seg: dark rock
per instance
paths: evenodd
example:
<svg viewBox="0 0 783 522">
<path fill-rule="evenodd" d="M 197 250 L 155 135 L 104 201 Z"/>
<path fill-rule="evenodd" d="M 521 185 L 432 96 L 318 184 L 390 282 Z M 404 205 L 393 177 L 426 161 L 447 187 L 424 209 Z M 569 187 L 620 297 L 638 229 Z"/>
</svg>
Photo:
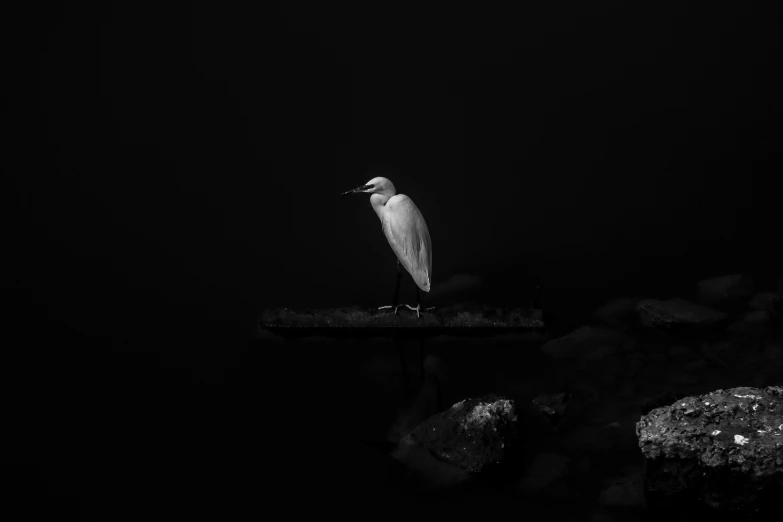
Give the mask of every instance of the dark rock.
<svg viewBox="0 0 783 522">
<path fill-rule="evenodd" d="M 763 310 L 772 314 L 780 312 L 783 305 L 783 295 L 773 292 L 760 292 L 754 296 L 748 304 L 748 307 L 754 310 Z"/>
<path fill-rule="evenodd" d="M 556 394 L 547 394 L 536 397 L 532 402 L 535 409 L 540 412 L 552 427 L 555 428 L 559 425 L 567 410 L 572 398 L 572 394 L 568 393 L 558 393 Z"/>
<path fill-rule="evenodd" d="M 764 335 L 758 334 L 744 334 L 740 335 L 732 335 L 709 342 L 704 342 L 698 350 L 705 359 L 724 368 L 737 378 L 744 376 L 741 381 L 746 382 L 759 372 L 773 377 L 775 367 L 780 367 L 781 361 L 776 364 L 773 352 L 766 354 L 766 349 L 771 343 L 764 340 Z M 776 384 L 781 382 L 779 378 L 770 380 L 768 384 Z"/>
<path fill-rule="evenodd" d="M 395 455 L 400 460 L 413 451 L 424 447 L 435 459 L 449 464 L 469 473 L 478 473 L 484 471 L 487 467 L 502 461 L 508 445 L 513 443 L 517 436 L 516 422 L 517 418 L 514 401 L 500 396 L 486 396 L 481 398 L 469 399 L 457 403 L 445 411 L 432 416 L 401 440 Z"/>
<path fill-rule="evenodd" d="M 732 333 L 754 333 L 763 331 L 771 320 L 770 313 L 766 310 L 755 310 L 753 311 L 744 313 L 736 320 L 728 326 L 727 330 Z"/>
<path fill-rule="evenodd" d="M 644 327 L 670 329 L 685 326 L 700 326 L 709 325 L 727 318 L 725 313 L 678 298 L 672 298 L 664 301 L 652 299 L 641 300 L 637 305 L 636 309 L 641 323 Z"/>
<path fill-rule="evenodd" d="M 709 279 L 703 280 L 698 283 L 699 289 L 699 300 L 704 304 L 712 306 L 716 306 L 725 305 L 740 301 L 746 301 L 753 296 L 754 288 L 754 282 L 752 277 L 741 274 L 732 274 Z"/>
<path fill-rule="evenodd" d="M 740 514 L 771 513 L 779 508 L 779 499 L 783 491 L 783 387 L 771 386 L 764 389 L 744 387 L 717 391 L 701 396 L 683 398 L 668 406 L 652 410 L 637 423 L 636 432 L 646 465 L 645 490 L 648 502 L 657 506 L 686 505 Z"/>
</svg>

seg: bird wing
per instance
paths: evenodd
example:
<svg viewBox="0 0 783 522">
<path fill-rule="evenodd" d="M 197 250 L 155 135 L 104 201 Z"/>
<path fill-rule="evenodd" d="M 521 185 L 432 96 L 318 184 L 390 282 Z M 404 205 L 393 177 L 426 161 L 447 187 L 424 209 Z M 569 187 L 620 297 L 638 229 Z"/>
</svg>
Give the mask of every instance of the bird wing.
<svg viewBox="0 0 783 522">
<path fill-rule="evenodd" d="M 430 236 L 427 226 L 421 213 L 411 199 L 404 195 L 396 195 L 387 202 L 388 211 L 384 213 L 382 224 L 383 231 L 390 245 L 397 257 L 405 268 L 411 275 L 419 288 L 426 292 L 430 292 L 431 284 L 432 260 L 432 250 Z"/>
</svg>

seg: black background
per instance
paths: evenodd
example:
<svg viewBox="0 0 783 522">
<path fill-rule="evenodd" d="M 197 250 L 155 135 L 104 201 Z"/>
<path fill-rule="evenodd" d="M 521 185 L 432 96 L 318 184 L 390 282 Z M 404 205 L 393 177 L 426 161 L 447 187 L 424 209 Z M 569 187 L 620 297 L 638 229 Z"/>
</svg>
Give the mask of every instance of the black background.
<svg viewBox="0 0 783 522">
<path fill-rule="evenodd" d="M 395 262 L 365 195 L 339 199 L 338 194 L 383 174 L 415 201 L 427 220 L 433 243 L 433 291 L 460 274 L 484 282 L 476 300 L 506 306 L 524 306 L 538 283 L 544 308 L 562 317 L 580 317 L 611 294 L 686 295 L 700 278 L 734 272 L 750 272 L 765 281 L 780 271 L 780 91 L 777 34 L 771 19 L 750 2 L 699 9 L 682 1 L 640 7 L 617 2 L 545 2 L 503 9 L 452 5 L 286 3 L 228 8 L 197 1 L 184 8 L 108 3 L 97 9 L 63 6 L 23 14 L 10 60 L 23 66 L 9 83 L 18 88 L 9 98 L 13 136 L 6 159 L 11 212 L 5 222 L 5 293 L 32 379 L 45 398 L 77 389 L 69 399 L 92 397 L 97 389 L 112 397 L 174 397 L 194 383 L 227 384 L 247 348 L 258 312 L 266 307 L 377 306 L 391 298 Z M 281 354 L 276 364 L 308 364 Z M 49 412 L 61 412 L 59 402 L 45 401 Z"/>
</svg>

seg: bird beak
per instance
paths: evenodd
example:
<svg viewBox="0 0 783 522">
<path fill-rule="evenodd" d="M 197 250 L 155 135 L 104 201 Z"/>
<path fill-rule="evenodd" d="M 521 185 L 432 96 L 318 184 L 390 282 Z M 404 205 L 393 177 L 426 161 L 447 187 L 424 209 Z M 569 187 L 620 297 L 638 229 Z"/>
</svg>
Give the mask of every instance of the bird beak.
<svg viewBox="0 0 783 522">
<path fill-rule="evenodd" d="M 354 193 L 360 193 L 373 188 L 373 184 L 367 184 L 369 185 L 364 185 L 348 191 L 341 194 L 341 196 L 343 196 Z"/>
</svg>

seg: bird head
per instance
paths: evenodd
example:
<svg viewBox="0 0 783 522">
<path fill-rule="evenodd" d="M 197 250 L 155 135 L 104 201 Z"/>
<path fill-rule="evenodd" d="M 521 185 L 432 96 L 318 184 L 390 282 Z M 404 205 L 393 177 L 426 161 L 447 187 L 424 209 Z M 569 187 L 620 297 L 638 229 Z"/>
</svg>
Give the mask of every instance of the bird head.
<svg viewBox="0 0 783 522">
<path fill-rule="evenodd" d="M 364 185 L 358 187 L 341 194 L 343 196 L 354 193 L 358 193 L 381 194 L 390 197 L 396 194 L 396 190 L 391 181 L 383 177 L 375 177 L 369 181 Z"/>
</svg>

